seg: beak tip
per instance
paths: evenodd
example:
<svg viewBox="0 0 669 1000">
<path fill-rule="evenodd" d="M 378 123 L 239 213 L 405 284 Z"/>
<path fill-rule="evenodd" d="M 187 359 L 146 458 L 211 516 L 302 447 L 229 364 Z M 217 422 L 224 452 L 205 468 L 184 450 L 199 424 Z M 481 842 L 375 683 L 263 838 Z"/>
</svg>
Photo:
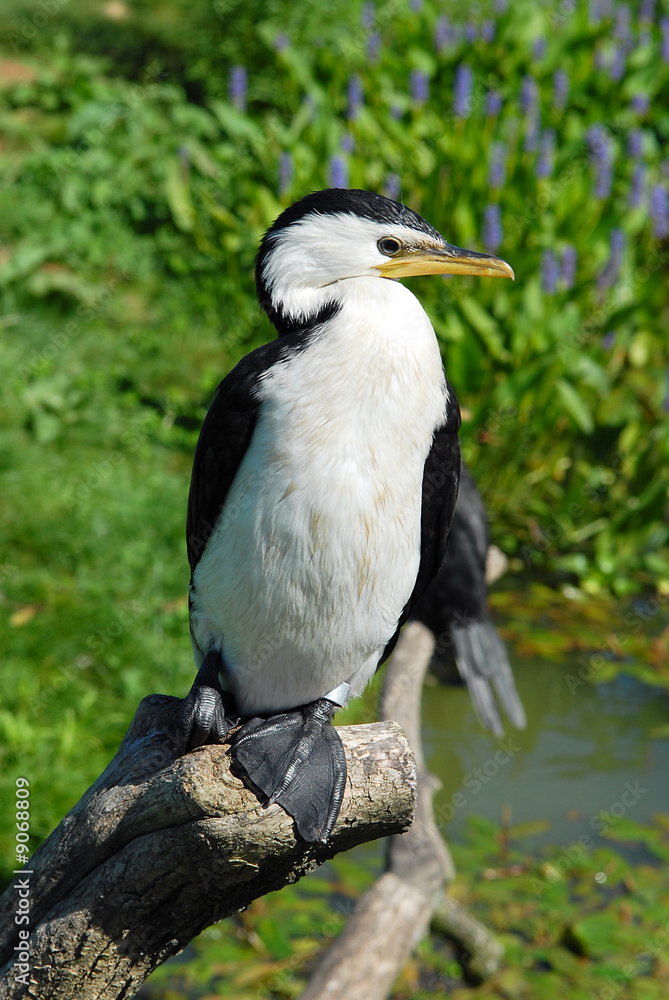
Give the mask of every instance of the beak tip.
<svg viewBox="0 0 669 1000">
<path fill-rule="evenodd" d="M 512 267 L 505 261 L 500 258 L 496 258 L 496 266 L 494 270 L 489 273 L 494 276 L 508 277 L 513 281 L 515 281 L 515 273 Z"/>
</svg>

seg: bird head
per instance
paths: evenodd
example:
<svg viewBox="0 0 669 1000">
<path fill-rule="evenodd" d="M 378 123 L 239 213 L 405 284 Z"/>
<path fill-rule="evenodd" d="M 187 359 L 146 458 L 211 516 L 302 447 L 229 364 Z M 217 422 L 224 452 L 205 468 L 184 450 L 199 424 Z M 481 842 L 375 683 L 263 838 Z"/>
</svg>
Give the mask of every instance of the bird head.
<svg viewBox="0 0 669 1000">
<path fill-rule="evenodd" d="M 424 274 L 468 274 L 486 276 L 514 277 L 512 267 L 496 256 L 463 249 L 448 243 L 439 232 L 415 212 L 401 204 L 374 193 L 352 189 L 328 189 L 311 193 L 285 210 L 272 225 L 263 238 L 256 260 L 256 281 L 259 300 L 281 333 L 288 332 L 310 321 L 338 297 L 340 282 L 359 277 L 393 279 Z"/>
</svg>

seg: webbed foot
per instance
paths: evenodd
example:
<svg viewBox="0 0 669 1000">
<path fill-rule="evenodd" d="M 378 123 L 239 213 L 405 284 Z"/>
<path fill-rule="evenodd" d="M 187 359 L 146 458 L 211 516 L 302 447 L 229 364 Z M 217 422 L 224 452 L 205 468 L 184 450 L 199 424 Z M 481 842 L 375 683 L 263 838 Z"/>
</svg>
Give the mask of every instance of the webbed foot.
<svg viewBox="0 0 669 1000">
<path fill-rule="evenodd" d="M 340 811 L 347 775 L 346 759 L 342 743 L 331 721 L 339 706 L 324 697 L 296 710 L 266 719 L 253 718 L 243 726 L 235 740 L 233 752 L 251 780 L 268 798 L 268 804 L 279 803 L 294 819 L 299 833 L 308 842 L 327 841 Z"/>
<path fill-rule="evenodd" d="M 204 659 L 189 693 L 182 703 L 178 716 L 175 742 L 180 756 L 192 749 L 208 743 L 222 743 L 236 721 L 232 714 L 232 697 L 223 691 L 218 675 L 222 665 L 221 653 L 211 650 Z"/>
</svg>

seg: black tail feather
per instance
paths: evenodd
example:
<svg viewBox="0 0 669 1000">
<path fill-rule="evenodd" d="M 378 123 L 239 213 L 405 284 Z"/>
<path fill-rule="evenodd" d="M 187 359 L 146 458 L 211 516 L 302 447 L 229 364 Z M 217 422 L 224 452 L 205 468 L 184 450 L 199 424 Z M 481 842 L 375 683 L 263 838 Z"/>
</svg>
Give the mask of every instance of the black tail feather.
<svg viewBox="0 0 669 1000">
<path fill-rule="evenodd" d="M 505 647 L 490 619 L 462 624 L 450 623 L 456 662 L 460 674 L 468 689 L 477 715 L 483 726 L 499 737 L 503 735 L 503 728 L 497 704 L 497 700 L 513 725 L 520 730 L 526 727 L 525 712 L 517 691 Z"/>
</svg>

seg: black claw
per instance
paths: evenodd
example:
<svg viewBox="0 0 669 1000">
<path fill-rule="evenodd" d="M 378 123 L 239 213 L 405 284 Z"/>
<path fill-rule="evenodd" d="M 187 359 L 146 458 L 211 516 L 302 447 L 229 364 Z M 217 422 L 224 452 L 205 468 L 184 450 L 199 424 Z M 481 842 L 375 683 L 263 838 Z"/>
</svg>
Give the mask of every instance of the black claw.
<svg viewBox="0 0 669 1000">
<path fill-rule="evenodd" d="M 234 750 L 235 756 L 253 782 L 268 798 L 268 804 L 277 802 L 294 818 L 299 833 L 307 842 L 327 841 L 340 811 L 347 775 L 346 759 L 341 741 L 330 721 L 338 707 L 324 698 L 294 711 L 266 719 L 254 718 L 244 725 L 235 741 Z"/>
<path fill-rule="evenodd" d="M 233 718 L 226 714 L 224 701 L 226 696 L 221 687 L 218 675 L 222 662 L 220 653 L 212 651 L 206 655 L 189 693 L 182 703 L 177 722 L 176 743 L 178 755 L 182 755 L 190 750 L 208 743 L 220 743 L 224 741 L 234 722 Z"/>
</svg>

